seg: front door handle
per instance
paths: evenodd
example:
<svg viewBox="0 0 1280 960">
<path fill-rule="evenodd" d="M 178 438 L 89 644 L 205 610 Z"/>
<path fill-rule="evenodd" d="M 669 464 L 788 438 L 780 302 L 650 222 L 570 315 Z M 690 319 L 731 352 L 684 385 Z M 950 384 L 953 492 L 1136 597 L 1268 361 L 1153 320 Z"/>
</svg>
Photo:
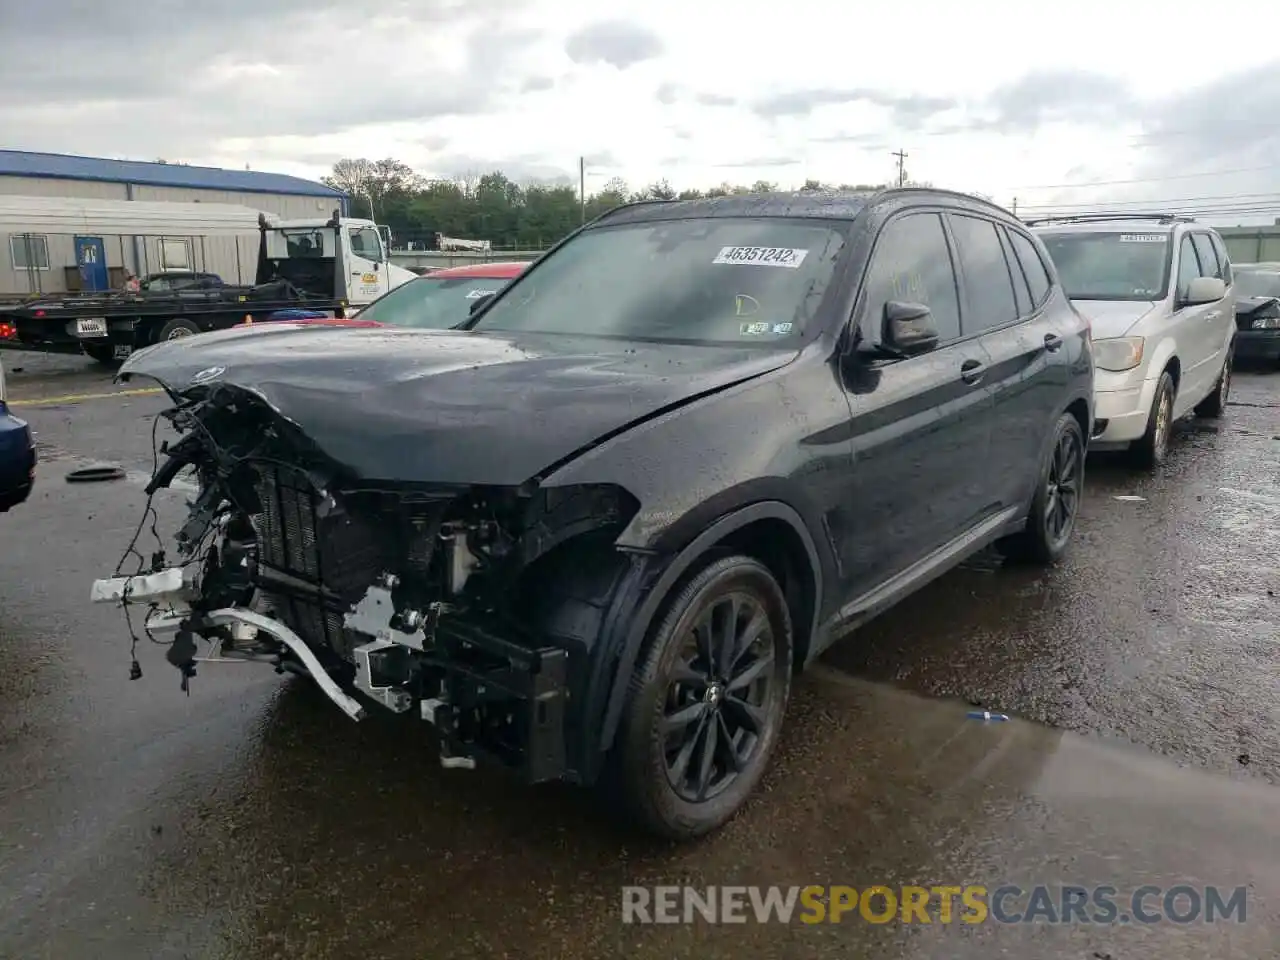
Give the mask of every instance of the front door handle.
<svg viewBox="0 0 1280 960">
<path fill-rule="evenodd" d="M 1206 320 L 1211 321 L 1220 318 L 1222 315 L 1222 310 L 1216 310 L 1211 312 L 1206 315 Z"/>
<path fill-rule="evenodd" d="M 1046 350 L 1050 352 L 1055 352 L 1062 347 L 1064 341 L 1060 336 L 1053 333 L 1047 333 L 1044 338 L 1044 345 Z"/>
<path fill-rule="evenodd" d="M 961 367 L 961 378 L 964 383 L 971 385 L 978 385 L 985 375 L 985 365 L 979 360 L 971 359 L 965 361 Z"/>
</svg>

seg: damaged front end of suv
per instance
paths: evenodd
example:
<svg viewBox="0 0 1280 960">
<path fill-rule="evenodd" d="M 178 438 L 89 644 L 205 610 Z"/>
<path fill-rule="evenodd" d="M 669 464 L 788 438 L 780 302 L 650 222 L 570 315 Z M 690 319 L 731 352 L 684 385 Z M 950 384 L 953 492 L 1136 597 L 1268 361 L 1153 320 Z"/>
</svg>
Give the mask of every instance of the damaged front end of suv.
<svg viewBox="0 0 1280 960">
<path fill-rule="evenodd" d="M 414 712 L 439 729 L 443 765 L 471 767 L 480 756 L 517 768 L 529 781 L 576 777 L 577 761 L 567 755 L 566 735 L 581 719 L 570 717 L 571 670 L 585 661 L 587 637 L 561 627 L 556 644 L 546 642 L 557 628 L 541 614 L 563 582 L 565 560 L 556 549 L 573 539 L 576 552 L 610 544 L 634 514 L 638 504 L 625 490 L 609 485 L 540 489 L 536 480 L 512 486 L 369 481 L 322 451 L 302 430 L 251 389 L 212 381 L 188 389 L 164 415 L 179 433 L 146 490 L 150 496 L 190 470 L 199 484 L 185 523 L 176 534 L 177 558 L 166 565 L 163 551 L 152 556 L 151 569 L 95 582 L 93 600 L 144 607 L 147 634 L 172 636 L 167 658 L 181 672 L 184 689 L 196 670 L 200 638 L 213 644 L 211 658 L 265 660 L 277 669 L 311 675 L 330 699 L 355 720 L 366 714 L 359 695 L 396 713 Z M 614 582 L 630 564 L 611 550 Z"/>
</svg>

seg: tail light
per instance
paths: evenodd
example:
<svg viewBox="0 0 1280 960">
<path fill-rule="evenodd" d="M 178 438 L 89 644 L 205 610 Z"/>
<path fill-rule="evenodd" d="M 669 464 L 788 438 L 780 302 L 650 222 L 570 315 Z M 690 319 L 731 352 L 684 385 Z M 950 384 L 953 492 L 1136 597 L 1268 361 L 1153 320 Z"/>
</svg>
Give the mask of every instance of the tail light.
<svg viewBox="0 0 1280 960">
<path fill-rule="evenodd" d="M 16 338 L 17 334 L 17 330 L 15 326 L 6 322 L 0 322 L 0 340 Z"/>
</svg>

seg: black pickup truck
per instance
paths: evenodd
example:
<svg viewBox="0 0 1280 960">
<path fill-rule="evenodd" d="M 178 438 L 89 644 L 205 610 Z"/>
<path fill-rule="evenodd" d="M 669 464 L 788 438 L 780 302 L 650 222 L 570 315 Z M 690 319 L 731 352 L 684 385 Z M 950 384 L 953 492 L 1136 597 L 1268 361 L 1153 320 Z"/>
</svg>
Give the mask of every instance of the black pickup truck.
<svg viewBox="0 0 1280 960">
<path fill-rule="evenodd" d="M 341 258 L 340 223 L 337 211 L 329 222 L 308 228 L 271 226 L 264 216 L 259 219 L 260 244 L 254 285 L 199 285 L 174 289 L 48 294 L 0 303 L 0 348 L 59 353 L 83 353 L 104 364 L 115 363 L 139 348 L 167 339 L 226 328 L 246 322 L 246 318 L 263 319 L 278 310 L 307 310 L 344 317 L 350 308 L 345 285 L 346 269 L 337 269 Z M 297 245 L 294 235 L 306 232 L 309 242 Z M 331 231 L 331 241 L 322 235 Z"/>
</svg>

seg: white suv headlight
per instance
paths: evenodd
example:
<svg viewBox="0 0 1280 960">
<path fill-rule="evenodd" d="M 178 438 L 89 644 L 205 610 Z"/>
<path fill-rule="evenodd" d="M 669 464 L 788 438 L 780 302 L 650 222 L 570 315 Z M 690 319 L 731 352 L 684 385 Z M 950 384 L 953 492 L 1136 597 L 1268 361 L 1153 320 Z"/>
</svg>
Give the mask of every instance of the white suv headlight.
<svg viewBox="0 0 1280 960">
<path fill-rule="evenodd" d="M 1095 364 L 1098 368 L 1114 372 L 1123 372 L 1134 368 L 1141 363 L 1144 349 L 1144 338 L 1138 337 L 1101 338 L 1093 341 Z"/>
</svg>

